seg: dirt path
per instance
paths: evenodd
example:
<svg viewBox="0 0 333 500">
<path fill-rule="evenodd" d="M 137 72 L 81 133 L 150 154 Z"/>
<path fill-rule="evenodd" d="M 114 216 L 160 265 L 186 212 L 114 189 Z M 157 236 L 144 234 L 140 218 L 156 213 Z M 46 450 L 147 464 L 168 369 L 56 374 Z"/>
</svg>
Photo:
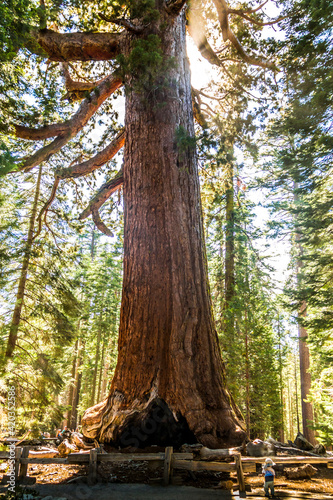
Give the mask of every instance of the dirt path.
<svg viewBox="0 0 333 500">
<path fill-rule="evenodd" d="M 47 497 L 53 497 L 53 500 L 95 500 L 211 500 L 215 499 L 226 500 L 239 500 L 245 498 L 252 500 L 264 500 L 264 495 L 262 491 L 256 490 L 243 496 L 237 492 L 231 493 L 224 490 L 202 489 L 186 486 L 170 486 L 166 487 L 158 486 L 152 486 L 141 484 L 98 484 L 89 488 L 86 484 L 67 485 L 47 484 L 37 484 L 30 488 L 39 492 L 40 498 Z M 277 499 L 308 500 L 328 500 L 333 498 L 333 495 L 324 495 L 316 493 L 309 493 L 289 490 L 287 491 L 277 491 Z"/>
</svg>

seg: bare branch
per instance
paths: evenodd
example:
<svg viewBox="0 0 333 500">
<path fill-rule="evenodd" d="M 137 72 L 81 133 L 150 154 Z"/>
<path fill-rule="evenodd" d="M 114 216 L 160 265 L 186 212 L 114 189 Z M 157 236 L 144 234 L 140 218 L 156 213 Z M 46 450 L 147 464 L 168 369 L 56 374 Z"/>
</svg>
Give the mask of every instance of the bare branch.
<svg viewBox="0 0 333 500">
<path fill-rule="evenodd" d="M 49 198 L 40 211 L 40 212 L 37 219 L 38 221 L 38 229 L 36 233 L 33 237 L 33 241 L 34 240 L 38 237 L 41 232 L 42 226 L 42 217 L 45 212 L 44 219 L 45 222 L 46 220 L 47 211 L 53 202 L 55 198 L 59 182 L 60 179 L 56 177 L 53 185 L 51 193 Z"/>
<path fill-rule="evenodd" d="M 141 33 L 142 32 L 144 28 L 141 26 L 134 25 L 131 21 L 125 18 L 115 18 L 113 17 L 109 18 L 103 14 L 102 13 L 98 13 L 99 17 L 106 22 L 112 23 L 117 25 L 122 26 L 126 29 L 131 32 L 137 33 Z"/>
<path fill-rule="evenodd" d="M 238 12 L 246 14 L 249 14 L 254 13 L 260 10 L 267 4 L 268 0 L 266 0 L 256 8 L 254 9 L 245 9 L 243 10 L 239 9 Z"/>
<path fill-rule="evenodd" d="M 53 133 L 59 131 L 59 128 L 65 132 L 60 135 L 50 144 L 40 149 L 33 155 L 25 160 L 21 166 L 20 170 L 28 171 L 42 162 L 50 158 L 53 154 L 57 152 L 86 125 L 89 120 L 106 99 L 121 86 L 122 82 L 119 78 L 110 75 L 98 86 L 94 90 L 89 97 L 84 100 L 78 110 L 70 120 L 61 124 L 51 125 L 42 129 L 32 129 L 20 127 L 20 132 L 24 131 L 25 135 L 30 139 L 41 138 L 42 132 L 45 137 L 50 137 L 50 132 L 54 135 L 59 135 Z"/>
<path fill-rule="evenodd" d="M 214 100 L 220 102 L 224 99 L 229 95 L 230 95 L 231 91 L 225 92 L 225 94 L 223 96 L 219 97 L 212 96 L 208 94 L 207 94 L 201 90 L 195 90 L 195 91 L 199 96 L 203 95 L 202 96 L 207 98 L 211 100 Z"/>
<path fill-rule="evenodd" d="M 57 124 L 53 124 L 36 129 L 15 125 L 14 124 L 16 135 L 17 137 L 30 140 L 40 140 L 69 133 L 72 138 L 78 131 L 82 129 L 104 101 L 122 85 L 121 79 L 110 74 L 109 76 L 102 80 L 101 82 L 94 90 L 81 104 L 77 111 L 70 120 Z"/>
<path fill-rule="evenodd" d="M 25 159 L 21 160 L 21 165 L 19 169 L 29 173 L 30 170 L 44 161 L 46 161 L 54 154 L 59 151 L 62 147 L 68 143 L 72 136 L 68 133 L 66 135 L 60 136 L 56 138 L 56 139 L 46 146 L 40 149 L 33 155 Z"/>
<path fill-rule="evenodd" d="M 213 65 L 220 66 L 220 61 L 218 57 L 210 45 L 207 39 L 205 34 L 204 23 L 200 10 L 195 8 L 191 8 L 189 14 L 188 31 L 198 49 L 204 58 L 209 61 Z"/>
<path fill-rule="evenodd" d="M 92 212 L 98 210 L 102 205 L 111 195 L 113 193 L 118 190 L 122 186 L 123 182 L 123 170 L 121 169 L 114 178 L 110 180 L 103 184 L 99 190 L 92 199 L 89 204 L 87 208 L 83 211 L 79 217 L 79 220 L 83 220 L 89 216 Z"/>
<path fill-rule="evenodd" d="M 174 15 L 178 15 L 182 9 L 183 7 L 187 2 L 187 0 L 166 0 L 166 10 L 169 14 Z"/>
<path fill-rule="evenodd" d="M 99 210 L 93 210 L 92 213 L 92 217 L 95 224 L 98 229 L 103 233 L 108 236 L 112 237 L 113 235 L 113 233 L 111 231 L 105 224 L 102 220 L 98 211 Z"/>
<path fill-rule="evenodd" d="M 230 28 L 229 27 L 228 32 L 229 39 L 236 49 L 244 61 L 252 65 L 264 68 L 275 69 L 276 69 L 276 67 L 274 63 L 269 61 L 261 60 L 254 58 L 254 57 L 247 54 L 245 50 L 236 36 Z"/>
<path fill-rule="evenodd" d="M 56 176 L 61 179 L 70 178 L 75 178 L 86 175 L 92 172 L 101 166 L 114 157 L 117 152 L 124 146 L 125 140 L 125 129 L 122 129 L 118 134 L 114 140 L 103 150 L 93 157 L 88 160 L 78 164 L 76 164 L 66 168 L 56 169 Z"/>
<path fill-rule="evenodd" d="M 64 134 L 68 129 L 68 122 L 59 123 L 45 126 L 38 129 L 22 126 L 15 124 L 13 125 L 15 129 L 15 134 L 17 138 L 29 140 L 42 140 L 50 138 L 56 136 Z"/>
<path fill-rule="evenodd" d="M 202 104 L 199 92 L 195 89 L 192 86 L 191 93 L 192 98 L 193 114 L 195 119 L 198 124 L 203 128 L 207 128 L 207 123 L 206 119 L 203 114 L 201 108 L 201 104 Z"/>
<path fill-rule="evenodd" d="M 84 81 L 86 82 L 76 81 L 72 80 L 68 69 L 69 63 L 63 63 L 61 64 L 62 68 L 62 73 L 64 78 L 65 84 L 66 89 L 70 92 L 77 91 L 90 91 L 92 90 L 101 83 L 105 79 L 102 79 L 96 82 L 92 82 Z"/>
<path fill-rule="evenodd" d="M 244 48 L 236 36 L 231 29 L 229 25 L 228 15 L 230 11 L 227 4 L 225 0 L 213 0 L 215 6 L 217 10 L 220 25 L 222 32 L 223 40 L 225 41 L 229 40 L 235 48 L 243 60 L 248 63 L 252 65 L 258 66 L 263 68 L 276 69 L 274 63 L 261 59 L 261 60 L 247 54 Z"/>
<path fill-rule="evenodd" d="M 122 52 L 126 32 L 118 33 L 59 33 L 48 29 L 37 32 L 37 42 L 48 55 L 50 61 L 67 61 L 112 60 Z"/>
<path fill-rule="evenodd" d="M 273 25 L 288 17 L 289 16 L 282 16 L 274 20 L 267 22 L 262 22 L 244 14 L 242 11 L 239 11 L 235 9 L 230 9 L 229 8 L 228 13 L 237 15 L 243 18 L 251 23 L 262 27 L 264 26 Z"/>
</svg>

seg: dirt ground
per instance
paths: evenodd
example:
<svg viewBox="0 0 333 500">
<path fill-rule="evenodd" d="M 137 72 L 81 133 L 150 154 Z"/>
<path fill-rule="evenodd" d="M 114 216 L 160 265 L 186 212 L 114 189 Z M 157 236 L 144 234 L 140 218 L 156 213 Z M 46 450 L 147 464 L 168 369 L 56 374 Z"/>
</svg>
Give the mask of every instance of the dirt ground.
<svg viewBox="0 0 333 500">
<path fill-rule="evenodd" d="M 28 476 L 31 481 L 36 480 L 35 485 L 29 486 L 29 491 L 34 490 L 43 498 L 45 494 L 54 498 L 73 499 L 93 499 L 99 500 L 103 498 L 130 499 L 161 499 L 176 500 L 180 499 L 201 500 L 212 498 L 218 498 L 235 500 L 240 498 L 236 490 L 237 479 L 235 473 L 216 473 L 207 471 L 195 472 L 174 470 L 171 489 L 167 488 L 159 488 L 163 474 L 161 463 L 155 465 L 151 462 L 132 462 L 101 463 L 98 467 L 98 484 L 92 488 L 87 485 L 88 465 L 28 465 Z M 322 500 L 333 497 L 333 469 L 328 468 L 324 465 L 316 465 L 317 473 L 311 480 L 287 480 L 283 474 L 276 473 L 275 488 L 277 498 L 305 499 Z M 251 492 L 247 492 L 247 497 L 252 499 L 263 498 L 263 478 L 259 475 L 260 467 L 258 466 L 257 473 L 245 473 L 246 484 L 251 487 Z M 231 479 L 236 487 L 234 492 L 222 491 L 219 482 Z M 0 481 L 6 470 L 6 463 L 1 463 L 0 468 Z M 97 497 L 93 492 L 96 487 L 99 492 Z M 3 498 L 0 489 L 0 499 Z"/>
<path fill-rule="evenodd" d="M 126 463 L 103 463 L 99 465 L 98 470 L 99 488 L 108 486 L 121 489 L 121 485 L 128 485 L 134 496 L 130 496 L 127 498 L 142 498 L 134 494 L 135 488 L 139 489 L 145 485 L 158 486 L 163 475 L 162 466 L 154 467 L 148 462 L 128 462 Z M 56 485 L 60 488 L 65 499 L 68 492 L 68 498 L 75 498 L 70 493 L 74 487 L 84 489 L 86 498 L 90 498 L 91 489 L 86 485 L 88 469 L 87 465 L 49 465 L 29 465 L 28 476 L 36 479 L 36 485 L 29 488 L 38 490 L 40 495 L 44 490 L 50 495 L 49 489 L 44 489 L 48 486 L 54 485 L 54 492 L 58 489 Z M 278 498 L 286 497 L 291 498 L 311 498 L 316 500 L 320 498 L 333 498 L 333 469 L 329 469 L 325 466 L 316 466 L 318 473 L 310 480 L 287 480 L 284 475 L 277 475 L 275 482 L 276 494 Z M 197 497 L 198 499 L 215 498 L 212 492 L 219 493 L 221 498 L 227 498 L 234 499 L 239 498 L 236 493 L 232 494 L 221 490 L 218 483 L 231 478 L 236 486 L 237 481 L 235 473 L 216 473 L 205 471 L 192 473 L 187 471 L 174 470 L 173 485 L 180 487 L 179 492 L 183 491 L 185 487 L 196 492 L 195 496 L 192 492 L 189 498 L 193 500 Z M 245 476 L 247 485 L 251 486 L 251 492 L 247 493 L 247 497 L 256 498 L 263 498 L 263 478 L 257 473 L 247 473 Z M 0 465 L 0 480 L 5 470 L 4 463 Z M 178 494 L 174 497 L 166 496 L 166 498 L 184 498 Z M 162 490 L 161 496 L 151 498 L 165 498 Z M 212 495 L 208 495 L 207 491 L 211 491 Z M 108 498 L 117 498 L 112 495 Z M 147 496 L 147 492 L 143 497 Z"/>
<path fill-rule="evenodd" d="M 330 469 L 323 465 L 316 465 L 315 467 L 318 471 L 316 475 L 312 479 L 294 480 L 289 480 L 283 475 L 277 475 L 275 482 L 275 488 L 276 492 L 298 491 L 303 493 L 322 494 L 330 495 L 333 499 L 333 469 Z M 262 491 L 263 478 L 256 474 L 252 473 L 247 475 L 245 483 L 251 485 L 252 491 L 256 492 L 261 489 Z"/>
</svg>

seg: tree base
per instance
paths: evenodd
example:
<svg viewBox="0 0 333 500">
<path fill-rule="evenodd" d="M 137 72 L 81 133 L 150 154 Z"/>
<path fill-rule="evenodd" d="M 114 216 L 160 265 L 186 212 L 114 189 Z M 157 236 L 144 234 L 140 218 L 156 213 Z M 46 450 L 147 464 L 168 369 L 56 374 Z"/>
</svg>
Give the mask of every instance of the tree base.
<svg viewBox="0 0 333 500">
<path fill-rule="evenodd" d="M 237 426 L 228 426 L 223 433 L 220 429 L 212 429 L 211 433 L 206 433 L 202 435 L 197 435 L 191 430 L 187 421 L 180 411 L 174 412 L 165 401 L 152 392 L 140 401 L 136 400 L 131 404 L 127 404 L 124 395 L 116 391 L 101 403 L 90 408 L 85 413 L 82 420 L 82 432 L 87 439 L 96 439 L 100 442 L 106 443 L 116 447 L 124 448 L 128 447 L 143 448 L 154 445 L 165 447 L 170 446 L 178 448 L 185 443 L 189 444 L 200 443 L 211 448 L 220 448 L 224 446 L 232 446 L 241 445 L 247 439 L 244 430 Z M 203 411 L 203 420 L 207 412 Z"/>
</svg>

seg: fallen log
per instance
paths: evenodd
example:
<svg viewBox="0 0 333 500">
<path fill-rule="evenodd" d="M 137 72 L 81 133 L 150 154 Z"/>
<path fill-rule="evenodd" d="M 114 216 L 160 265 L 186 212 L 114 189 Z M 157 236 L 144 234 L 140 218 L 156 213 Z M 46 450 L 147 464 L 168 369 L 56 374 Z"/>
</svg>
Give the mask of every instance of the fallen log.
<svg viewBox="0 0 333 500">
<path fill-rule="evenodd" d="M 73 444 L 72 444 L 66 439 L 58 446 L 58 450 L 61 457 L 64 457 L 70 454 L 71 453 L 76 452 L 78 451 L 77 447 Z"/>
<path fill-rule="evenodd" d="M 289 447 L 284 447 L 276 446 L 275 444 L 275 451 L 284 454 L 292 455 L 305 456 L 321 457 L 321 455 L 308 451 L 300 450 L 299 448 Z"/>
<path fill-rule="evenodd" d="M 193 453 L 195 459 L 206 461 L 218 461 L 220 460 L 227 461 L 226 458 L 232 460 L 234 455 L 242 452 L 244 447 L 239 447 L 223 449 L 211 449 L 207 448 L 200 444 L 190 445 L 185 444 L 180 448 L 181 452 L 188 453 Z"/>
<path fill-rule="evenodd" d="M 317 469 L 310 464 L 307 464 L 300 467 L 292 468 L 285 468 L 284 473 L 288 480 L 289 479 L 310 479 L 318 473 L 318 469 Z"/>
<path fill-rule="evenodd" d="M 267 441 L 262 441 L 258 439 L 251 442 L 247 443 L 246 448 L 246 452 L 248 456 L 257 457 L 261 457 L 276 456 L 278 452 L 284 455 L 290 455 L 307 456 L 320 457 L 321 455 L 313 452 L 298 448 L 294 443 L 288 441 L 289 444 L 279 442 L 269 437 Z"/>
<path fill-rule="evenodd" d="M 296 437 L 294 443 L 299 449 L 306 451 L 313 451 L 314 447 L 303 435 L 299 432 Z"/>
<path fill-rule="evenodd" d="M 258 439 L 255 440 L 255 441 L 247 443 L 246 448 L 246 453 L 248 456 L 257 457 L 274 456 L 276 453 L 275 446 L 276 445 L 272 443 L 267 441 L 262 441 Z"/>
<path fill-rule="evenodd" d="M 234 486 L 234 484 L 232 480 L 226 480 L 224 481 L 220 481 L 217 486 L 214 487 L 214 489 L 221 489 L 228 490 L 232 490 Z"/>
<path fill-rule="evenodd" d="M 71 440 L 74 445 L 80 450 L 80 449 L 85 450 L 90 450 L 91 448 L 91 446 L 87 446 L 83 441 L 80 436 L 76 433 L 72 433 Z"/>
<path fill-rule="evenodd" d="M 33 451 L 29 450 L 29 458 L 51 458 L 58 457 L 59 455 L 59 451 L 57 450 L 49 450 L 51 449 L 45 450 L 46 449 L 38 451 Z"/>
</svg>

